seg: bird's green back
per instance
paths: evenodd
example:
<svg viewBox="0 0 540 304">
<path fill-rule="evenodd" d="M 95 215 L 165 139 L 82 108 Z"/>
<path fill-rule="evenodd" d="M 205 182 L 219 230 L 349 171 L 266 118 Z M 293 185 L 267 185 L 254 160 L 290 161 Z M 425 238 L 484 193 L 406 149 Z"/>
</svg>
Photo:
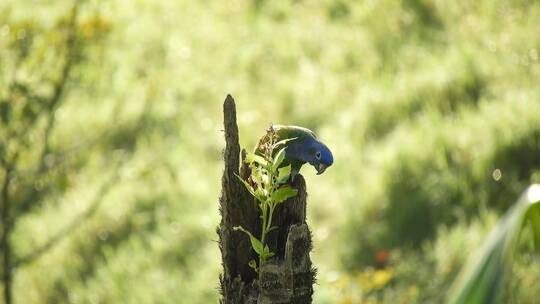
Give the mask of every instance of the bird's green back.
<svg viewBox="0 0 540 304">
<path fill-rule="evenodd" d="M 302 139 L 303 138 L 311 137 L 315 139 L 317 138 L 315 134 L 309 129 L 297 126 L 273 125 L 272 128 L 274 129 L 276 136 L 274 143 L 282 140 L 294 138 Z M 259 141 L 255 148 L 255 153 L 262 156 L 264 152 L 263 147 L 269 142 L 270 138 L 268 131 Z"/>
</svg>

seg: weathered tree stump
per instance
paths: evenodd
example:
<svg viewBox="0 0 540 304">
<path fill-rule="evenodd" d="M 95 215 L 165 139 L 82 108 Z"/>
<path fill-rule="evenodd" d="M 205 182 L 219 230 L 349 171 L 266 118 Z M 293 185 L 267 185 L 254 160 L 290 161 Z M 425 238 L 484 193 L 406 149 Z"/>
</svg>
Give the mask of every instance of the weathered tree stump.
<svg viewBox="0 0 540 304">
<path fill-rule="evenodd" d="M 225 166 L 222 179 L 222 193 L 220 199 L 220 211 L 222 218 L 217 230 L 222 258 L 223 272 L 220 276 L 221 304 L 249 304 L 287 303 L 304 304 L 312 302 L 313 286 L 315 274 L 309 255 L 311 248 L 311 235 L 306 220 L 306 194 L 305 181 L 301 175 L 297 175 L 291 186 L 298 190 L 298 195 L 277 206 L 274 216 L 274 225 L 280 227 L 268 234 L 268 245 L 276 255 L 261 266 L 258 274 L 247 265 L 250 260 L 258 260 L 249 240 L 244 233 L 232 229 L 240 225 L 260 237 L 261 220 L 256 201 L 249 193 L 234 174 L 238 174 L 246 180 L 250 173 L 249 168 L 244 164 L 245 151 L 240 152 L 238 129 L 236 119 L 236 111 L 234 99 L 228 94 L 224 103 L 224 128 L 226 145 L 223 153 Z"/>
</svg>

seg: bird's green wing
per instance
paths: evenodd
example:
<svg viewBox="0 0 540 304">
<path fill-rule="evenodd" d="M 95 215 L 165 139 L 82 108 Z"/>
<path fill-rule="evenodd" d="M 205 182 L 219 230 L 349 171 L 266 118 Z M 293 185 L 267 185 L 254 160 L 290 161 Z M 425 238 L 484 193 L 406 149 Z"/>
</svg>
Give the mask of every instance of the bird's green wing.
<svg viewBox="0 0 540 304">
<path fill-rule="evenodd" d="M 287 126 L 277 125 L 273 127 L 278 135 L 279 136 L 284 138 L 282 139 L 289 138 L 304 138 L 311 137 L 315 139 L 317 138 L 315 134 L 310 130 L 309 129 L 297 126 Z"/>
<path fill-rule="evenodd" d="M 274 125 L 272 126 L 275 131 L 276 137 L 274 143 L 282 140 L 296 138 L 300 139 L 304 138 L 311 137 L 316 139 L 317 138 L 314 133 L 310 130 L 306 128 L 295 126 Z M 259 141 L 255 148 L 255 153 L 261 155 L 264 153 L 264 147 L 269 143 L 270 139 L 268 131 Z"/>
</svg>

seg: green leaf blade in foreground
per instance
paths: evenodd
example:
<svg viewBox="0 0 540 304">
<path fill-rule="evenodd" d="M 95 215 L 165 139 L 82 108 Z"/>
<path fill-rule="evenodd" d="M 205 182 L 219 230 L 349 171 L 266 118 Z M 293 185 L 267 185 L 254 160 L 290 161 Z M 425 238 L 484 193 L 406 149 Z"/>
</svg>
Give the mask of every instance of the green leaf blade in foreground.
<svg viewBox="0 0 540 304">
<path fill-rule="evenodd" d="M 296 196 L 298 192 L 298 190 L 294 189 L 293 188 L 289 186 L 285 186 L 278 189 L 276 191 L 272 193 L 272 197 L 271 198 L 274 202 L 279 203 L 283 202 L 289 198 Z"/>
<path fill-rule="evenodd" d="M 256 238 L 252 233 L 240 226 L 236 226 L 232 228 L 236 231 L 241 231 L 248 235 L 253 249 L 258 255 L 262 255 L 264 253 L 264 249 L 262 244 L 261 241 Z"/>
<path fill-rule="evenodd" d="M 531 185 L 524 193 L 515 205 L 509 210 L 490 233 L 478 255 L 468 261 L 451 289 L 449 303 L 457 303 L 461 304 L 476 303 L 491 303 L 495 302 L 501 289 L 504 278 L 507 273 L 511 263 L 512 252 L 520 232 L 527 218 L 533 223 L 535 237 L 539 237 L 540 231 L 535 228 L 540 227 L 540 217 L 537 212 L 532 212 L 532 210 L 538 211 L 540 199 L 540 185 Z"/>
</svg>

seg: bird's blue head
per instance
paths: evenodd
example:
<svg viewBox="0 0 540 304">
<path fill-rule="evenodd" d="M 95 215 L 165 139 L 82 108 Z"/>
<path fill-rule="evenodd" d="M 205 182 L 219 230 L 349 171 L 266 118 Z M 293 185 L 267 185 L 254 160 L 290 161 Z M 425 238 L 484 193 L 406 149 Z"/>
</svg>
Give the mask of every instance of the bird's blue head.
<svg viewBox="0 0 540 304">
<path fill-rule="evenodd" d="M 326 169 L 333 164 L 333 157 L 332 153 L 328 147 L 321 142 L 317 140 L 312 138 L 307 138 L 309 139 L 296 140 L 291 143 L 286 151 L 286 155 L 288 158 L 297 159 L 308 163 L 313 166 L 316 170 L 318 175 L 322 174 Z"/>
</svg>

